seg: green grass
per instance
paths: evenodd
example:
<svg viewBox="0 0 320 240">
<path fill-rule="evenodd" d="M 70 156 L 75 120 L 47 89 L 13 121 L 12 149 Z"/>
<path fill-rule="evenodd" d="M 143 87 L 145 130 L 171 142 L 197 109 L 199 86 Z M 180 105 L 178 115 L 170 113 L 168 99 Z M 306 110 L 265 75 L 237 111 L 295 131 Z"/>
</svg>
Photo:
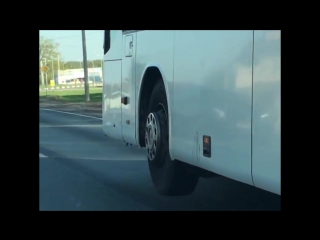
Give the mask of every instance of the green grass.
<svg viewBox="0 0 320 240">
<path fill-rule="evenodd" d="M 82 83 L 80 84 L 62 84 L 58 85 L 58 84 L 54 86 L 54 88 L 63 87 L 65 87 L 65 89 L 68 85 L 69 87 L 76 86 L 83 86 L 84 84 Z M 90 87 L 95 88 L 99 88 L 99 87 L 101 88 L 102 86 L 93 86 L 93 84 L 90 84 Z M 45 85 L 41 85 L 40 84 L 39 89 L 45 89 L 46 87 Z M 47 87 L 50 89 L 52 86 L 48 85 Z M 96 84 L 98 84 L 97 82 Z"/>
<path fill-rule="evenodd" d="M 48 90 L 47 92 L 47 96 L 45 91 L 41 92 L 39 92 L 39 98 L 42 99 L 49 99 L 61 101 L 72 102 L 85 102 L 85 94 L 84 89 L 75 89 L 71 90 L 58 90 L 60 91 L 54 90 Z M 89 89 L 90 97 L 90 101 L 93 102 L 102 102 L 102 88 L 95 88 L 93 89 Z"/>
</svg>

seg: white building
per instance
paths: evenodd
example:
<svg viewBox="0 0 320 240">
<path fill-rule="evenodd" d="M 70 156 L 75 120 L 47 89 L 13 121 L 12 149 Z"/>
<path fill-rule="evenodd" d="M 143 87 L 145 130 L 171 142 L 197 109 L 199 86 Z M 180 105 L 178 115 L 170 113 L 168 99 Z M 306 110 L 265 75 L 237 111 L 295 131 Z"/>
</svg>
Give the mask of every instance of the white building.
<svg viewBox="0 0 320 240">
<path fill-rule="evenodd" d="M 84 69 L 82 68 L 78 68 L 80 69 L 72 69 L 62 70 L 58 70 L 58 84 L 63 84 L 74 83 L 74 81 L 71 81 L 76 79 L 79 80 L 84 79 Z M 96 81 L 100 81 L 101 83 L 102 73 L 102 68 L 88 68 L 88 77 L 90 82 Z"/>
</svg>

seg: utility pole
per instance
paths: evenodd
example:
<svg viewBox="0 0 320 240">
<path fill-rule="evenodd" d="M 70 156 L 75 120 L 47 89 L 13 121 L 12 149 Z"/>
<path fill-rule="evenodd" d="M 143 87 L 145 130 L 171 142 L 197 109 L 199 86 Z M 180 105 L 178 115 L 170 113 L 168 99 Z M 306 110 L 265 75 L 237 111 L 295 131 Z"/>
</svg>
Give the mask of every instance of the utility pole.
<svg viewBox="0 0 320 240">
<path fill-rule="evenodd" d="M 51 57 L 52 71 L 52 81 L 53 79 L 55 83 L 54 71 L 54 67 L 52 55 Z"/>
<path fill-rule="evenodd" d="M 56 84 L 59 84 L 59 76 L 60 68 L 60 64 L 59 53 L 57 57 L 58 62 L 58 66 L 57 75 L 57 80 Z"/>
<path fill-rule="evenodd" d="M 95 76 L 93 76 L 93 83 L 95 87 Z M 92 61 L 93 68 L 93 72 L 95 67 L 94 66 L 94 61 Z"/>
<path fill-rule="evenodd" d="M 41 72 L 41 84 L 43 87 L 44 83 L 44 75 L 42 71 Z M 42 69 L 43 63 L 41 58 L 40 63 L 40 69 Z"/>
<path fill-rule="evenodd" d="M 39 48 L 39 55 L 40 69 L 41 69 L 43 65 L 42 66 L 41 52 L 41 45 Z M 43 74 L 42 69 L 41 72 L 41 85 L 44 85 Z"/>
<path fill-rule="evenodd" d="M 83 62 L 84 70 L 85 86 L 85 97 L 87 102 L 90 101 L 89 88 L 88 77 L 87 60 L 86 44 L 85 31 L 86 30 L 81 30 L 82 32 L 82 37 L 83 53 Z"/>
<path fill-rule="evenodd" d="M 47 78 L 47 73 L 45 73 L 45 84 L 46 92 L 46 96 L 49 94 L 47 93 L 48 91 Z M 46 67 L 47 61 L 46 63 L 46 58 L 44 58 L 44 63 Z"/>
</svg>

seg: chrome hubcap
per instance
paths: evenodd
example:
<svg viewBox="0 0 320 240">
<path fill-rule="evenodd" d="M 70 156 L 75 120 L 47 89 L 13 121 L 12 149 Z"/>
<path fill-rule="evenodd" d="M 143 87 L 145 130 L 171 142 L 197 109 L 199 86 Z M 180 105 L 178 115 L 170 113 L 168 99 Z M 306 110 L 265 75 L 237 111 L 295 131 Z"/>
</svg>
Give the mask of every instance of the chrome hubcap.
<svg viewBox="0 0 320 240">
<path fill-rule="evenodd" d="M 154 113 L 150 113 L 147 119 L 145 134 L 145 142 L 148 156 L 151 161 L 155 158 L 157 147 L 158 139 L 160 135 L 159 129 L 158 128 L 157 119 Z"/>
</svg>

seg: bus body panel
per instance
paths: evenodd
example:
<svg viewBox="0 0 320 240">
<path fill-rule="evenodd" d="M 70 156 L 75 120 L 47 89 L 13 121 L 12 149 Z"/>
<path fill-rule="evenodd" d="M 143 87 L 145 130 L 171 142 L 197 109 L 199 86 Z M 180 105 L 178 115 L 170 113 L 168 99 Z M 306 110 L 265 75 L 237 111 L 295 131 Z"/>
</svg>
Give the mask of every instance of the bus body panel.
<svg viewBox="0 0 320 240">
<path fill-rule="evenodd" d="M 103 131 L 108 136 L 124 140 L 135 145 L 139 143 L 139 121 L 146 121 L 139 118 L 138 110 L 140 105 L 141 91 L 146 71 L 151 67 L 158 68 L 163 78 L 167 96 L 169 117 L 169 151 L 171 157 L 244 183 L 252 185 L 280 195 L 280 168 L 280 44 L 279 31 L 179 31 L 151 31 L 153 30 L 123 32 L 119 30 L 111 30 L 111 48 L 104 58 Z M 203 136 L 211 136 L 211 156 L 207 157 L 203 155 Z M 131 41 L 125 38 L 127 34 L 132 35 L 133 48 L 131 54 L 125 47 Z M 121 105 L 121 97 L 129 96 L 129 106 Z"/>
<path fill-rule="evenodd" d="M 136 91 L 137 101 L 136 106 L 139 107 L 139 102 L 141 98 L 140 94 L 142 86 L 142 81 L 146 71 L 150 67 L 157 67 L 161 74 L 165 87 L 167 97 L 168 105 L 169 116 L 172 116 L 171 108 L 173 101 L 172 97 L 173 95 L 173 55 L 174 31 L 156 31 L 138 31 L 137 34 L 136 66 Z M 171 127 L 172 117 L 169 120 L 169 136 L 170 134 L 169 143 L 170 141 L 169 149 L 171 149 Z M 136 132 L 139 133 L 139 125 L 140 124 L 136 124 Z M 139 142 L 139 137 L 137 133 L 137 142 Z M 136 116 L 137 122 L 139 122 L 138 116 Z"/>
<path fill-rule="evenodd" d="M 122 52 L 122 30 L 110 30 L 110 48 L 104 56 L 103 81 L 103 94 L 102 109 L 103 131 L 107 136 L 117 139 L 122 139 L 121 118 L 121 70 L 122 62 L 121 64 Z"/>
<path fill-rule="evenodd" d="M 252 101 L 252 65 L 253 43 L 253 31 L 175 31 L 174 62 L 174 93 L 172 109 L 171 153 L 175 158 L 239 181 L 252 185 L 251 168 L 251 123 Z M 203 157 L 203 138 L 206 135 L 211 137 L 211 157 Z"/>
<path fill-rule="evenodd" d="M 121 85 L 122 97 L 127 97 L 128 104 L 121 104 L 121 113 L 122 137 L 125 142 L 136 145 L 137 144 L 136 139 L 136 98 L 135 75 L 135 63 L 136 41 L 136 32 L 129 31 L 123 33 L 122 46 L 123 46 L 122 51 L 122 78 Z"/>
<path fill-rule="evenodd" d="M 121 120 L 121 60 L 115 60 L 113 61 L 104 61 L 104 65 L 103 88 L 103 98 L 102 111 L 103 127 L 103 131 L 107 136 L 118 139 L 122 139 Z"/>
<path fill-rule="evenodd" d="M 254 185 L 258 187 L 281 195 L 281 174 L 280 137 L 280 131 L 281 115 L 280 111 L 281 105 L 280 97 L 281 73 L 281 31 L 255 31 L 254 36 L 254 51 L 253 86 L 253 111 L 252 160 L 252 170 Z"/>
</svg>

